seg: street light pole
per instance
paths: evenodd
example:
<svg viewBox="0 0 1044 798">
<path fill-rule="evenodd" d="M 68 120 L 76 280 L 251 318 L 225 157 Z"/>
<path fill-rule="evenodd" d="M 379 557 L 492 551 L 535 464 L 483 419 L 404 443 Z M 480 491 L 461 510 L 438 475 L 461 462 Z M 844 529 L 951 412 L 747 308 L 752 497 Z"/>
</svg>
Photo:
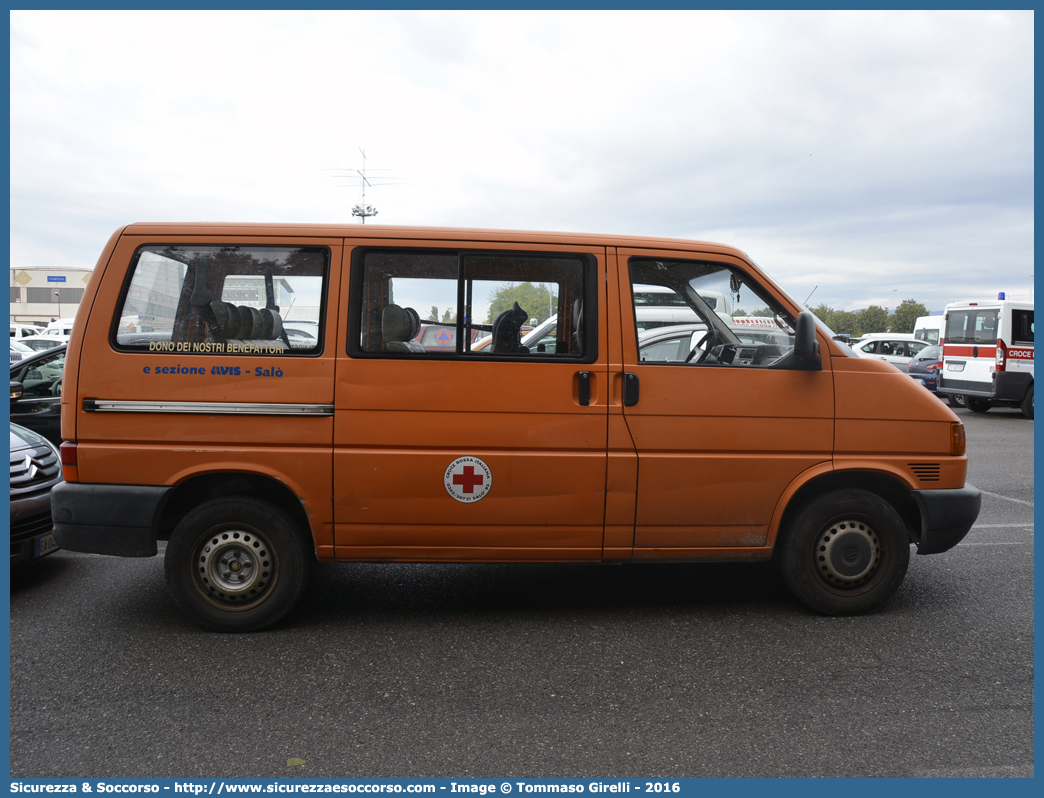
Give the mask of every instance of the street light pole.
<svg viewBox="0 0 1044 798">
<path fill-rule="evenodd" d="M 56 289 L 54 292 L 57 302 L 59 308 L 58 319 L 60 320 L 62 316 L 61 311 L 60 289 Z"/>
</svg>

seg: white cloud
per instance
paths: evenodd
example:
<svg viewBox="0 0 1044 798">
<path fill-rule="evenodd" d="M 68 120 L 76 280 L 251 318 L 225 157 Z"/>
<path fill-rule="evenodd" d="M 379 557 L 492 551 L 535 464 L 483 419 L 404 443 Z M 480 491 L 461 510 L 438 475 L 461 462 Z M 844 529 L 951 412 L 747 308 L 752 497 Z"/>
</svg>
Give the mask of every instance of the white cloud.
<svg viewBox="0 0 1044 798">
<path fill-rule="evenodd" d="M 358 168 L 365 147 L 372 176 L 399 178 L 367 192 L 383 223 L 564 229 L 722 239 L 744 248 L 800 299 L 819 283 L 814 300 L 848 308 L 893 297 L 918 299 L 936 310 L 953 297 L 1031 290 L 1033 227 L 1033 12 L 12 12 L 11 243 L 13 265 L 91 265 L 111 231 L 129 220 L 348 221 L 359 190 L 339 187 L 334 169 Z"/>
</svg>

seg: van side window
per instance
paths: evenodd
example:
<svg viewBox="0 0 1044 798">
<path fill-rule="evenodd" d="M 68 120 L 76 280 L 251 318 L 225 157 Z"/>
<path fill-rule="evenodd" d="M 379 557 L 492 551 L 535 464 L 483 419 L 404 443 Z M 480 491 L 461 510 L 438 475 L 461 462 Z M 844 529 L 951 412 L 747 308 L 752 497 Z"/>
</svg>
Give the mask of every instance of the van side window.
<svg viewBox="0 0 1044 798">
<path fill-rule="evenodd" d="M 1034 310 L 1012 310 L 1012 335 L 1013 343 L 1020 344 L 1033 344 L 1034 340 L 1033 325 Z"/>
<path fill-rule="evenodd" d="M 585 257 L 501 252 L 364 250 L 353 255 L 349 332 L 349 353 L 353 355 L 474 358 L 572 358 L 584 360 L 595 355 L 586 330 L 595 328 L 587 296 L 593 296 L 593 265 Z"/>
<path fill-rule="evenodd" d="M 759 285 L 739 269 L 722 263 L 633 258 L 628 262 L 640 361 L 645 362 L 730 367 L 770 367 L 792 352 L 794 347 L 795 319 Z"/>
<path fill-rule="evenodd" d="M 321 349 L 325 288 L 330 256 L 326 247 L 258 246 L 150 245 L 138 248 L 132 261 L 129 278 L 113 323 L 112 343 L 120 350 L 199 354 L 318 354 Z"/>
</svg>

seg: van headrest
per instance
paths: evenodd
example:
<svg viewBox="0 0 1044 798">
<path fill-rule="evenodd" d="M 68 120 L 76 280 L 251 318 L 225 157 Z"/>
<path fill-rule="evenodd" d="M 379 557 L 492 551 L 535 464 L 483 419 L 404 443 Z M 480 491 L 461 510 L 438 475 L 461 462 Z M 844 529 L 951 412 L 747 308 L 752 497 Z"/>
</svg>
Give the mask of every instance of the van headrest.
<svg viewBox="0 0 1044 798">
<path fill-rule="evenodd" d="M 420 331 L 420 323 L 419 314 L 412 308 L 403 308 L 393 303 L 384 308 L 382 315 L 382 337 L 385 343 L 396 341 L 409 341 L 418 335 Z"/>
</svg>

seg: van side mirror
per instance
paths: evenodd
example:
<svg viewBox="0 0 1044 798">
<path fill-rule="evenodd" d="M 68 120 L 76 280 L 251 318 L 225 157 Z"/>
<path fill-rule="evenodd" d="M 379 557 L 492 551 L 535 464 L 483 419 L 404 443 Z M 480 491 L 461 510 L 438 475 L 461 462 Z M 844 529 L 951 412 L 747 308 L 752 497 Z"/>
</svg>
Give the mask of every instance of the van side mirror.
<svg viewBox="0 0 1044 798">
<path fill-rule="evenodd" d="M 23 394 L 23 383 L 11 381 L 10 386 L 10 396 L 11 402 L 22 398 Z"/>
<path fill-rule="evenodd" d="M 815 322 L 812 313 L 808 311 L 802 311 L 796 320 L 795 343 L 794 354 L 799 363 L 799 368 L 816 370 L 821 369 L 821 358 L 819 345 L 816 336 Z"/>
</svg>

